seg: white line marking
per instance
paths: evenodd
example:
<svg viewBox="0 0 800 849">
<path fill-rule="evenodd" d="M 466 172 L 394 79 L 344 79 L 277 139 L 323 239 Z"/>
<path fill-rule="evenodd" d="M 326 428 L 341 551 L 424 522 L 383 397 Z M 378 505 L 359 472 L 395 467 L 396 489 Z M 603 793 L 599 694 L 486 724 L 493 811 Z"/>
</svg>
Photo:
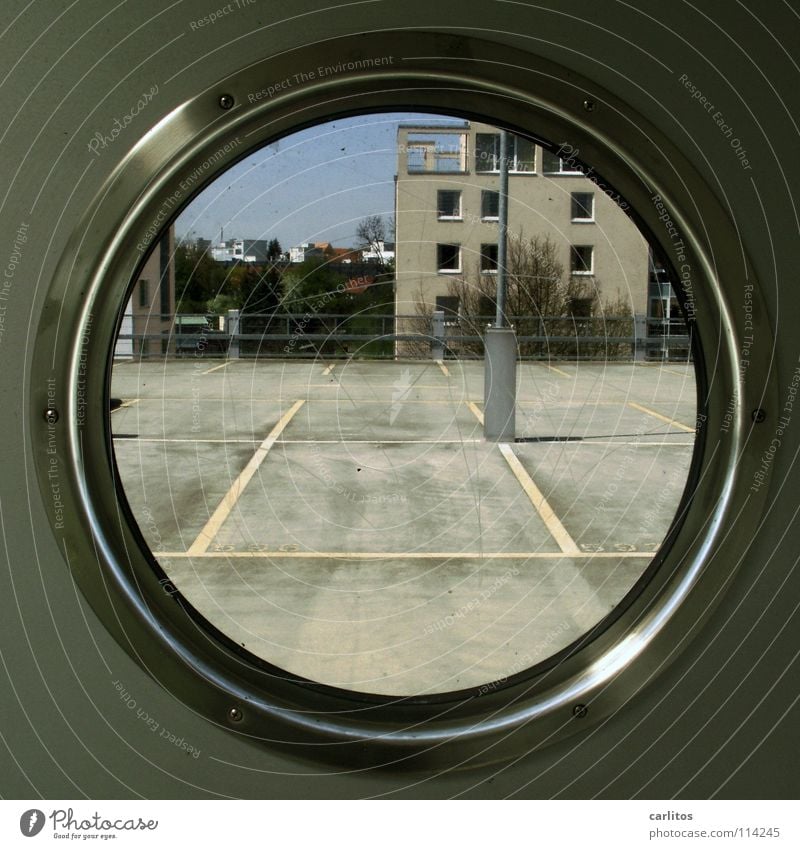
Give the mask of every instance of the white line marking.
<svg viewBox="0 0 800 849">
<path fill-rule="evenodd" d="M 437 439 L 423 440 L 348 440 L 282 439 L 276 441 L 275 445 L 310 445 L 323 444 L 346 445 L 384 445 L 427 444 L 456 445 L 466 443 L 484 443 L 484 438 L 468 438 L 457 440 Z M 233 439 L 196 438 L 166 438 L 131 436 L 119 436 L 112 434 L 112 438 L 121 441 L 133 441 L 151 443 L 177 443 L 242 444 L 255 445 L 257 440 L 251 438 Z M 567 447 L 584 447 L 596 445 L 651 447 L 693 447 L 695 442 L 658 442 L 603 440 L 588 437 L 583 440 L 565 442 L 557 441 Z"/>
<path fill-rule="evenodd" d="M 564 377 L 568 378 L 572 378 L 572 375 L 556 367 L 547 364 L 547 368 L 556 373 Z"/>
<path fill-rule="evenodd" d="M 628 402 L 626 406 L 654 417 L 659 420 L 669 424 L 689 433 L 694 433 L 695 429 L 659 413 L 651 409 L 634 402 Z"/>
<path fill-rule="evenodd" d="M 244 469 L 236 479 L 190 548 L 188 553 L 195 555 L 205 552 L 224 523 L 246 487 L 276 441 L 291 419 L 304 403 L 302 399 L 295 402 L 292 406 L 282 417 L 256 451 Z"/>
<path fill-rule="evenodd" d="M 322 375 L 325 376 L 331 374 L 336 365 L 335 363 L 329 365 L 323 370 Z"/>
<path fill-rule="evenodd" d="M 201 374 L 206 375 L 228 366 L 236 360 L 228 360 L 228 361 L 202 372 Z"/>
<path fill-rule="evenodd" d="M 370 559 L 384 560 L 395 559 L 407 560 L 412 559 L 548 559 L 559 560 L 564 558 L 575 559 L 653 559 L 655 551 L 597 552 L 578 551 L 574 553 L 554 552 L 504 552 L 496 553 L 474 552 L 347 552 L 289 551 L 276 550 L 255 552 L 251 551 L 223 551 L 194 554 L 190 552 L 154 552 L 155 558 L 241 558 L 289 558 L 365 560 Z"/>
<path fill-rule="evenodd" d="M 692 447 L 696 444 L 693 442 L 647 442 L 641 441 L 635 442 L 611 440 L 598 440 L 587 436 L 584 440 L 572 442 L 564 443 L 564 445 L 580 445 L 584 446 L 599 445 L 629 446 L 646 447 L 657 447 L 661 448 L 668 447 Z"/>
<path fill-rule="evenodd" d="M 480 409 L 476 405 L 475 403 L 470 401 L 466 403 L 468 407 L 475 416 L 481 425 L 484 425 L 484 416 Z"/>
<path fill-rule="evenodd" d="M 449 378 L 450 374 L 448 369 L 441 360 L 436 360 L 435 362 L 441 370 L 444 376 Z"/>
<path fill-rule="evenodd" d="M 550 533 L 557 542 L 563 553 L 572 555 L 581 553 L 575 542 L 566 530 L 543 495 L 508 444 L 499 444 L 499 449 Z"/>
</svg>

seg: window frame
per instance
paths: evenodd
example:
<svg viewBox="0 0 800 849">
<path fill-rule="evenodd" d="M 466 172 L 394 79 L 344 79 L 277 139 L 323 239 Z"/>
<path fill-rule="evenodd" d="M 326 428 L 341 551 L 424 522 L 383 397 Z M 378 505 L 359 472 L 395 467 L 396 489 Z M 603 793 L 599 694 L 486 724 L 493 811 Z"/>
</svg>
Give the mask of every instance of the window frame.
<svg viewBox="0 0 800 849">
<path fill-rule="evenodd" d="M 585 176 L 583 171 L 579 169 L 570 170 L 564 167 L 564 159 L 551 151 L 542 148 L 542 174 L 549 176 Z M 559 166 L 557 170 L 553 170 L 546 167 L 547 157 L 549 156 L 556 157 Z"/>
<path fill-rule="evenodd" d="M 595 245 L 570 245 L 570 274 L 576 276 L 593 276 L 595 272 L 594 267 L 594 262 L 595 258 L 594 251 Z M 579 255 L 577 251 L 588 250 L 590 253 L 590 261 L 588 269 L 577 269 L 575 261 Z"/>
<path fill-rule="evenodd" d="M 405 170 L 408 175 L 448 174 L 466 174 L 469 170 L 469 134 L 467 129 L 460 129 L 451 133 L 432 130 L 421 130 L 410 134 L 405 140 Z M 458 138 L 458 150 L 456 157 L 453 152 L 443 148 L 444 138 Z M 458 161 L 457 167 L 438 167 L 443 162 Z M 425 167 L 427 156 L 431 156 L 431 167 Z"/>
<path fill-rule="evenodd" d="M 595 196 L 594 192 L 588 191 L 580 191 L 576 192 L 571 192 L 570 203 L 570 219 L 571 223 L 596 223 L 595 214 Z M 586 206 L 575 199 L 579 196 L 589 197 L 590 201 L 590 207 L 588 211 L 588 215 L 584 217 L 576 216 L 575 211 L 576 206 L 586 210 Z"/>
<path fill-rule="evenodd" d="M 461 316 L 461 302 L 459 296 L 443 295 L 435 296 L 434 303 L 434 310 L 444 312 L 444 322 L 445 326 L 456 326 Z M 455 302 L 455 310 L 439 303 L 444 300 L 451 302 Z"/>
<path fill-rule="evenodd" d="M 498 270 L 498 243 L 495 242 L 491 243 L 482 243 L 480 247 L 479 261 L 480 265 L 479 270 L 482 275 L 496 275 Z M 494 267 L 484 267 L 484 261 L 494 262 Z M 487 248 L 494 248 L 494 258 L 492 259 L 491 253 L 486 251 Z"/>
<path fill-rule="evenodd" d="M 481 189 L 481 221 L 499 221 L 499 198 L 500 194 L 499 190 L 487 189 Z M 493 215 L 488 215 L 484 214 L 485 201 L 486 197 L 491 195 L 495 196 L 497 203 L 497 214 Z"/>
<path fill-rule="evenodd" d="M 462 272 L 462 247 L 460 243 L 447 242 L 441 243 L 436 242 L 436 265 L 438 274 L 458 274 Z M 440 261 L 441 257 L 441 249 L 450 247 L 455 249 L 455 255 L 457 268 L 447 268 L 442 265 Z"/>
<path fill-rule="evenodd" d="M 442 221 L 463 221 L 463 203 L 462 190 L 448 189 L 437 189 L 437 220 Z M 458 215 L 442 215 L 441 211 L 442 207 L 440 200 L 442 193 L 456 194 L 458 197 Z"/>
<path fill-rule="evenodd" d="M 475 149 L 474 166 L 476 174 L 500 174 L 499 163 L 500 132 L 475 132 Z M 508 134 L 513 143 L 513 152 L 509 157 L 509 174 L 518 175 L 525 175 L 536 174 L 536 156 L 537 144 L 531 139 L 511 133 Z M 479 159 L 479 137 L 493 137 L 492 167 L 484 168 L 480 166 L 485 163 L 483 159 Z M 519 169 L 518 141 L 530 144 L 532 155 L 530 161 L 532 168 L 524 170 Z"/>
</svg>

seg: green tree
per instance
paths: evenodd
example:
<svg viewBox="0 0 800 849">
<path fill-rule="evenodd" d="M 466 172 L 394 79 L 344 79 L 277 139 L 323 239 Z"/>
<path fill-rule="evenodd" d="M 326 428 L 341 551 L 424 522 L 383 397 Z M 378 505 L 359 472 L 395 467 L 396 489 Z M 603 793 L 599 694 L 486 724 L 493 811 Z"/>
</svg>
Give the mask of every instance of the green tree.
<svg viewBox="0 0 800 849">
<path fill-rule="evenodd" d="M 208 303 L 219 295 L 230 295 L 226 290 L 226 270 L 207 253 L 195 245 L 182 242 L 175 247 L 175 259 L 176 313 L 202 313 L 206 311 Z"/>
<path fill-rule="evenodd" d="M 239 302 L 237 307 L 247 314 L 273 314 L 279 309 L 281 302 L 281 283 L 280 274 L 276 266 L 273 264 L 266 267 L 246 266 L 239 280 Z"/>
<path fill-rule="evenodd" d="M 318 256 L 291 267 L 284 272 L 281 282 L 282 294 L 282 306 L 286 312 L 303 314 L 307 312 L 314 314 L 321 313 L 333 313 L 346 310 L 348 301 L 345 292 L 346 277 L 332 270 L 327 262 Z"/>
</svg>

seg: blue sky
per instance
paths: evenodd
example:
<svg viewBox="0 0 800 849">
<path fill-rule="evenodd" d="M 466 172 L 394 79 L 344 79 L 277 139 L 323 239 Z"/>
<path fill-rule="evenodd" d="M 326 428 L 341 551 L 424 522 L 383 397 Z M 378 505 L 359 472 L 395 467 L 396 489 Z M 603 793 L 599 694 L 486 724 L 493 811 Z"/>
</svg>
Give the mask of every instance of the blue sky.
<svg viewBox="0 0 800 849">
<path fill-rule="evenodd" d="M 387 218 L 393 216 L 397 126 L 399 122 L 450 123 L 455 118 L 409 113 L 382 113 L 332 121 L 295 133 L 261 149 L 220 176 L 199 195 L 176 220 L 176 234 L 184 238 L 190 233 L 217 241 L 222 227 L 225 238 L 265 239 L 278 238 L 284 250 L 303 242 L 330 242 L 337 246 L 355 246 L 357 224 L 368 215 L 381 215 Z"/>
</svg>

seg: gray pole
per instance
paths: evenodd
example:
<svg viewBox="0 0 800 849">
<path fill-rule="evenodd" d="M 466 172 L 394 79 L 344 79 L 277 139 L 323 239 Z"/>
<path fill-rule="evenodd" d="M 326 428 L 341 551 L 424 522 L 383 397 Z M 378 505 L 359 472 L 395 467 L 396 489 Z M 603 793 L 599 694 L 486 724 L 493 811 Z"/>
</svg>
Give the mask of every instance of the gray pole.
<svg viewBox="0 0 800 849">
<path fill-rule="evenodd" d="M 498 224 L 497 269 L 496 286 L 496 319 L 495 326 L 500 328 L 505 326 L 506 288 L 507 241 L 508 219 L 508 134 L 504 129 L 500 134 L 500 169 Z"/>
<path fill-rule="evenodd" d="M 484 400 L 484 439 L 500 442 L 512 442 L 515 438 L 516 395 L 516 364 L 517 346 L 515 330 L 506 324 L 506 298 L 507 280 L 506 276 L 508 217 L 508 133 L 501 130 L 500 139 L 498 235 L 496 290 L 496 324 L 487 328 L 484 340 L 485 359 Z"/>
<path fill-rule="evenodd" d="M 443 361 L 444 357 L 444 312 L 440 310 L 433 311 L 432 324 L 431 353 L 433 361 Z"/>
</svg>

